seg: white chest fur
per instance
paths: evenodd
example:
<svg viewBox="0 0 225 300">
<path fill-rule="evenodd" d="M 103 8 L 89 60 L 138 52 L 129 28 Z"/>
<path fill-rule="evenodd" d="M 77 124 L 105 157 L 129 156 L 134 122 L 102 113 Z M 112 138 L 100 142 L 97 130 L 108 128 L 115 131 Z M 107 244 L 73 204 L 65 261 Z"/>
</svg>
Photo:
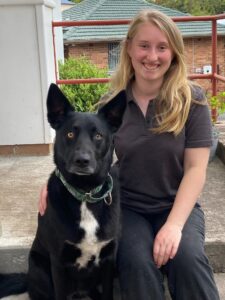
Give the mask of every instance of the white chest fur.
<svg viewBox="0 0 225 300">
<path fill-rule="evenodd" d="M 99 255 L 101 250 L 106 244 L 110 242 L 110 240 L 104 241 L 99 241 L 96 235 L 99 225 L 92 212 L 87 208 L 86 203 L 82 203 L 81 208 L 81 217 L 80 226 L 84 231 L 85 232 L 84 236 L 82 240 L 79 244 L 75 245 L 81 250 L 81 256 L 77 259 L 75 264 L 78 268 L 82 268 L 86 267 L 88 263 L 93 257 L 94 255 L 95 259 L 95 263 L 98 264 L 99 260 Z"/>
</svg>

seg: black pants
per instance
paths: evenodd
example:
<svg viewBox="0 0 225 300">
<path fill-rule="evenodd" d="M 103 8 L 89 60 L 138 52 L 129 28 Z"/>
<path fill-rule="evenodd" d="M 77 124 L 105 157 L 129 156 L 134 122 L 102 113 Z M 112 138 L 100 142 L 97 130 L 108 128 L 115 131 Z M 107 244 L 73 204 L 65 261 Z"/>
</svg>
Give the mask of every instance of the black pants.
<svg viewBox="0 0 225 300">
<path fill-rule="evenodd" d="M 205 230 L 204 215 L 200 208 L 194 208 L 183 229 L 182 237 L 177 254 L 174 259 L 170 260 L 162 269 L 158 269 L 154 262 L 152 253 L 154 238 L 157 233 L 166 220 L 169 212 L 152 216 L 143 215 L 127 209 L 123 209 L 122 220 L 122 235 L 119 245 L 117 261 L 122 300 L 158 300 L 165 299 L 164 295 L 163 280 L 163 273 L 167 274 L 169 290 L 173 300 L 219 300 L 219 295 L 215 283 L 212 270 L 204 251 L 204 234 Z"/>
</svg>

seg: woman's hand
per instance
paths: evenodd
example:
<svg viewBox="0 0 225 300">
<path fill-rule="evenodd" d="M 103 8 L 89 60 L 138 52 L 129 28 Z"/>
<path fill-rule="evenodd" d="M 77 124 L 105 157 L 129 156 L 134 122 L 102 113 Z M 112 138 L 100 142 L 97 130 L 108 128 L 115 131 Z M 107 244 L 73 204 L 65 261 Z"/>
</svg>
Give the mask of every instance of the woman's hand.
<svg viewBox="0 0 225 300">
<path fill-rule="evenodd" d="M 47 199 L 48 193 L 47 188 L 47 184 L 45 184 L 42 188 L 40 194 L 38 206 L 39 211 L 41 216 L 43 216 L 47 207 Z"/>
<path fill-rule="evenodd" d="M 159 268 L 167 263 L 169 259 L 173 259 L 175 256 L 177 252 L 180 242 L 182 235 L 182 229 L 180 226 L 172 224 L 166 222 L 159 231 L 156 236 L 155 239 L 153 247 L 153 252 L 154 260 L 158 268 Z"/>
</svg>

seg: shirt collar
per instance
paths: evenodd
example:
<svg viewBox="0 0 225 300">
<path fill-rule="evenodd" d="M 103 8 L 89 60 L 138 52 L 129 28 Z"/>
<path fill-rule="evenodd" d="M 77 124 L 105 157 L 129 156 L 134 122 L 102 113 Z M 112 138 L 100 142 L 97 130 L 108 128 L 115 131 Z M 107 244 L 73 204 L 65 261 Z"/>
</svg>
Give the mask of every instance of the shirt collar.
<svg viewBox="0 0 225 300">
<path fill-rule="evenodd" d="M 128 83 L 126 89 L 127 103 L 132 102 L 136 102 L 136 101 L 133 94 L 132 89 L 132 83 L 134 79 L 132 78 Z M 151 99 L 152 100 L 148 103 L 153 104 L 153 102 L 155 102 L 154 100 L 158 98 L 156 97 L 157 98 Z"/>
</svg>

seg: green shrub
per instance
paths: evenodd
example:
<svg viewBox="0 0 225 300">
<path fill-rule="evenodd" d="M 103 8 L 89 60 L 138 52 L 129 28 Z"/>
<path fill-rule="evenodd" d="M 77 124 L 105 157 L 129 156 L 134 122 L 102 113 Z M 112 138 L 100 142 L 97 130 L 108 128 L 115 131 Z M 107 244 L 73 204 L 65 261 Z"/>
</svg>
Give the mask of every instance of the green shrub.
<svg viewBox="0 0 225 300">
<path fill-rule="evenodd" d="M 223 91 L 214 96 L 209 96 L 209 102 L 211 110 L 213 124 L 214 123 L 217 121 L 218 116 L 225 113 L 225 92 Z"/>
<path fill-rule="evenodd" d="M 91 111 L 95 110 L 94 105 L 98 102 L 102 95 L 106 93 L 108 89 L 108 84 L 97 83 L 99 84 L 65 84 L 60 86 L 61 89 L 66 96 L 77 111 Z M 99 68 L 88 60 L 88 58 L 82 56 L 79 58 L 71 58 L 65 59 L 64 64 L 59 62 L 59 69 L 60 79 L 70 79 L 103 78 L 107 77 L 107 70 Z"/>
</svg>

